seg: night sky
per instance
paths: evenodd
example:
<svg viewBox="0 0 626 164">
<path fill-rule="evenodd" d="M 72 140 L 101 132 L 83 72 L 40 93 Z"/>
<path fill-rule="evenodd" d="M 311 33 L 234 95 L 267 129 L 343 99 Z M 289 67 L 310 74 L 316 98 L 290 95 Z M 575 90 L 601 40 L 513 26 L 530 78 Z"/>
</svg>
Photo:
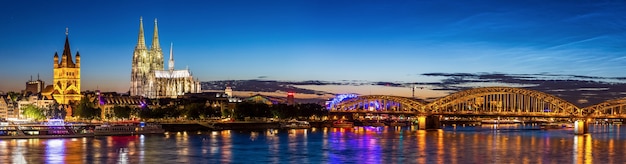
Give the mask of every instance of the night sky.
<svg viewBox="0 0 626 164">
<path fill-rule="evenodd" d="M 18 91 L 24 89 L 24 83 L 39 73 L 46 84 L 51 84 L 54 52 L 63 52 L 66 26 L 68 27 L 72 54 L 81 53 L 82 90 L 128 91 L 129 87 L 132 57 L 138 34 L 139 18 L 143 17 L 147 45 L 151 44 L 154 18 L 158 20 L 160 42 L 167 62 L 170 42 L 174 43 L 174 55 L 177 70 L 188 67 L 200 81 L 223 80 L 265 79 L 295 81 L 304 80 L 323 80 L 328 81 L 349 80 L 418 82 L 428 80 L 422 73 L 433 72 L 497 72 L 517 74 L 547 73 L 610 77 L 624 77 L 626 68 L 626 2 L 614 1 L 393 1 L 311 1 L 303 0 L 267 1 L 252 0 L 246 1 L 229 0 L 213 1 L 83 1 L 27 1 L 4 1 L 0 3 L 0 69 L 0 91 Z"/>
</svg>

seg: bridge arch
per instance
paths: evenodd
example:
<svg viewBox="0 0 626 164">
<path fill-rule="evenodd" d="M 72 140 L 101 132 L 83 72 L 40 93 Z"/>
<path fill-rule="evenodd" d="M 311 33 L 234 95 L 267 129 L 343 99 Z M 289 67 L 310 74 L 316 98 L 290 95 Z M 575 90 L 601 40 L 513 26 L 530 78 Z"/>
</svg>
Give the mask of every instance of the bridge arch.
<svg viewBox="0 0 626 164">
<path fill-rule="evenodd" d="M 598 104 L 583 108 L 583 114 L 588 117 L 599 118 L 626 118 L 626 98 L 622 98 L 618 99 L 615 99 L 606 101 Z"/>
<path fill-rule="evenodd" d="M 330 107 L 331 112 L 364 112 L 387 113 L 395 113 L 416 114 L 425 112 L 424 109 L 425 104 L 417 100 L 409 98 L 399 96 L 379 95 L 365 95 L 363 96 L 358 96 L 348 99 L 342 101 Z"/>
<path fill-rule="evenodd" d="M 460 91 L 438 99 L 426 105 L 425 108 L 432 114 L 445 114 L 452 115 L 456 114 L 463 115 L 496 115 L 519 116 L 539 116 L 562 117 L 582 116 L 582 110 L 571 103 L 555 96 L 538 91 L 520 88 L 508 87 L 485 87 L 481 88 L 477 88 Z"/>
</svg>

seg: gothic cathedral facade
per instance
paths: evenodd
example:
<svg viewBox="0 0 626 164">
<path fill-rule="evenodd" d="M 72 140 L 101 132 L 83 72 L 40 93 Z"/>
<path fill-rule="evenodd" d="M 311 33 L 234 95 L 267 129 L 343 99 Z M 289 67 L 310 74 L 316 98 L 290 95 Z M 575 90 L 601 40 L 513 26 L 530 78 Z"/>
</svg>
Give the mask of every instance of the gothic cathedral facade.
<svg viewBox="0 0 626 164">
<path fill-rule="evenodd" d="M 172 47 L 170 49 L 170 56 L 168 69 L 165 71 L 164 64 L 163 53 L 159 42 L 157 20 L 154 21 L 154 32 L 151 46 L 148 50 L 146 46 L 143 27 L 143 20 L 140 18 L 139 32 L 138 41 L 133 54 L 130 87 L 130 96 L 140 96 L 152 99 L 159 98 L 175 98 L 186 93 L 199 93 L 201 90 L 200 84 L 198 80 L 194 79 L 189 69 L 181 70 L 175 70 Z"/>
</svg>

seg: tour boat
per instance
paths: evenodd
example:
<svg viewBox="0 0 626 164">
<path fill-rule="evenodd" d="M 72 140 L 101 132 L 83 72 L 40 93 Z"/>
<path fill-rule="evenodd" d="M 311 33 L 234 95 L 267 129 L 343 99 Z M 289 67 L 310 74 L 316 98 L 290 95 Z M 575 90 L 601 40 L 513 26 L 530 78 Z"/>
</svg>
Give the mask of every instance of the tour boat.
<svg viewBox="0 0 626 164">
<path fill-rule="evenodd" d="M 162 134 L 165 132 L 164 129 L 162 129 L 161 125 L 155 124 L 146 124 L 142 122 L 143 123 L 137 124 L 139 125 L 134 124 L 118 125 L 106 125 L 96 126 L 94 130 L 94 135 L 99 136 L 120 135 L 127 135 L 148 134 Z"/>
<path fill-rule="evenodd" d="M 281 123 L 281 128 L 298 129 L 304 129 L 309 128 L 312 126 L 306 121 L 300 121 L 292 120 L 286 123 L 282 124 Z"/>
<path fill-rule="evenodd" d="M 47 125 L 31 124 L 26 125 L 16 125 L 0 126 L 0 139 L 24 139 L 47 138 L 69 138 L 86 137 L 93 136 L 93 133 L 89 130 L 88 126 L 78 125 Z"/>
<path fill-rule="evenodd" d="M 346 121 L 344 120 L 340 120 L 333 122 L 333 123 L 332 127 L 341 128 L 350 128 L 354 126 L 353 122 Z"/>
</svg>

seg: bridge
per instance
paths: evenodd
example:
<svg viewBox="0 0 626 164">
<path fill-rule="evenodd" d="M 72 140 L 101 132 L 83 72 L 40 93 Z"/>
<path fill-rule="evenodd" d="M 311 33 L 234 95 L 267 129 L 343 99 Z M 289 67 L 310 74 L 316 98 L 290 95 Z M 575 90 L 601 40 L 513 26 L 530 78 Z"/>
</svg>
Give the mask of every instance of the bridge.
<svg viewBox="0 0 626 164">
<path fill-rule="evenodd" d="M 592 119 L 626 119 L 626 98 L 611 100 L 594 105 L 582 108 L 556 96 L 538 91 L 521 88 L 507 87 L 484 87 L 471 89 L 458 92 L 437 99 L 431 102 L 426 102 L 406 97 L 385 95 L 345 96 L 331 102 L 328 107 L 331 114 L 337 115 L 356 114 L 381 114 L 410 115 L 434 118 L 433 116 L 476 116 L 521 117 L 571 118 L 588 122 Z"/>
</svg>

